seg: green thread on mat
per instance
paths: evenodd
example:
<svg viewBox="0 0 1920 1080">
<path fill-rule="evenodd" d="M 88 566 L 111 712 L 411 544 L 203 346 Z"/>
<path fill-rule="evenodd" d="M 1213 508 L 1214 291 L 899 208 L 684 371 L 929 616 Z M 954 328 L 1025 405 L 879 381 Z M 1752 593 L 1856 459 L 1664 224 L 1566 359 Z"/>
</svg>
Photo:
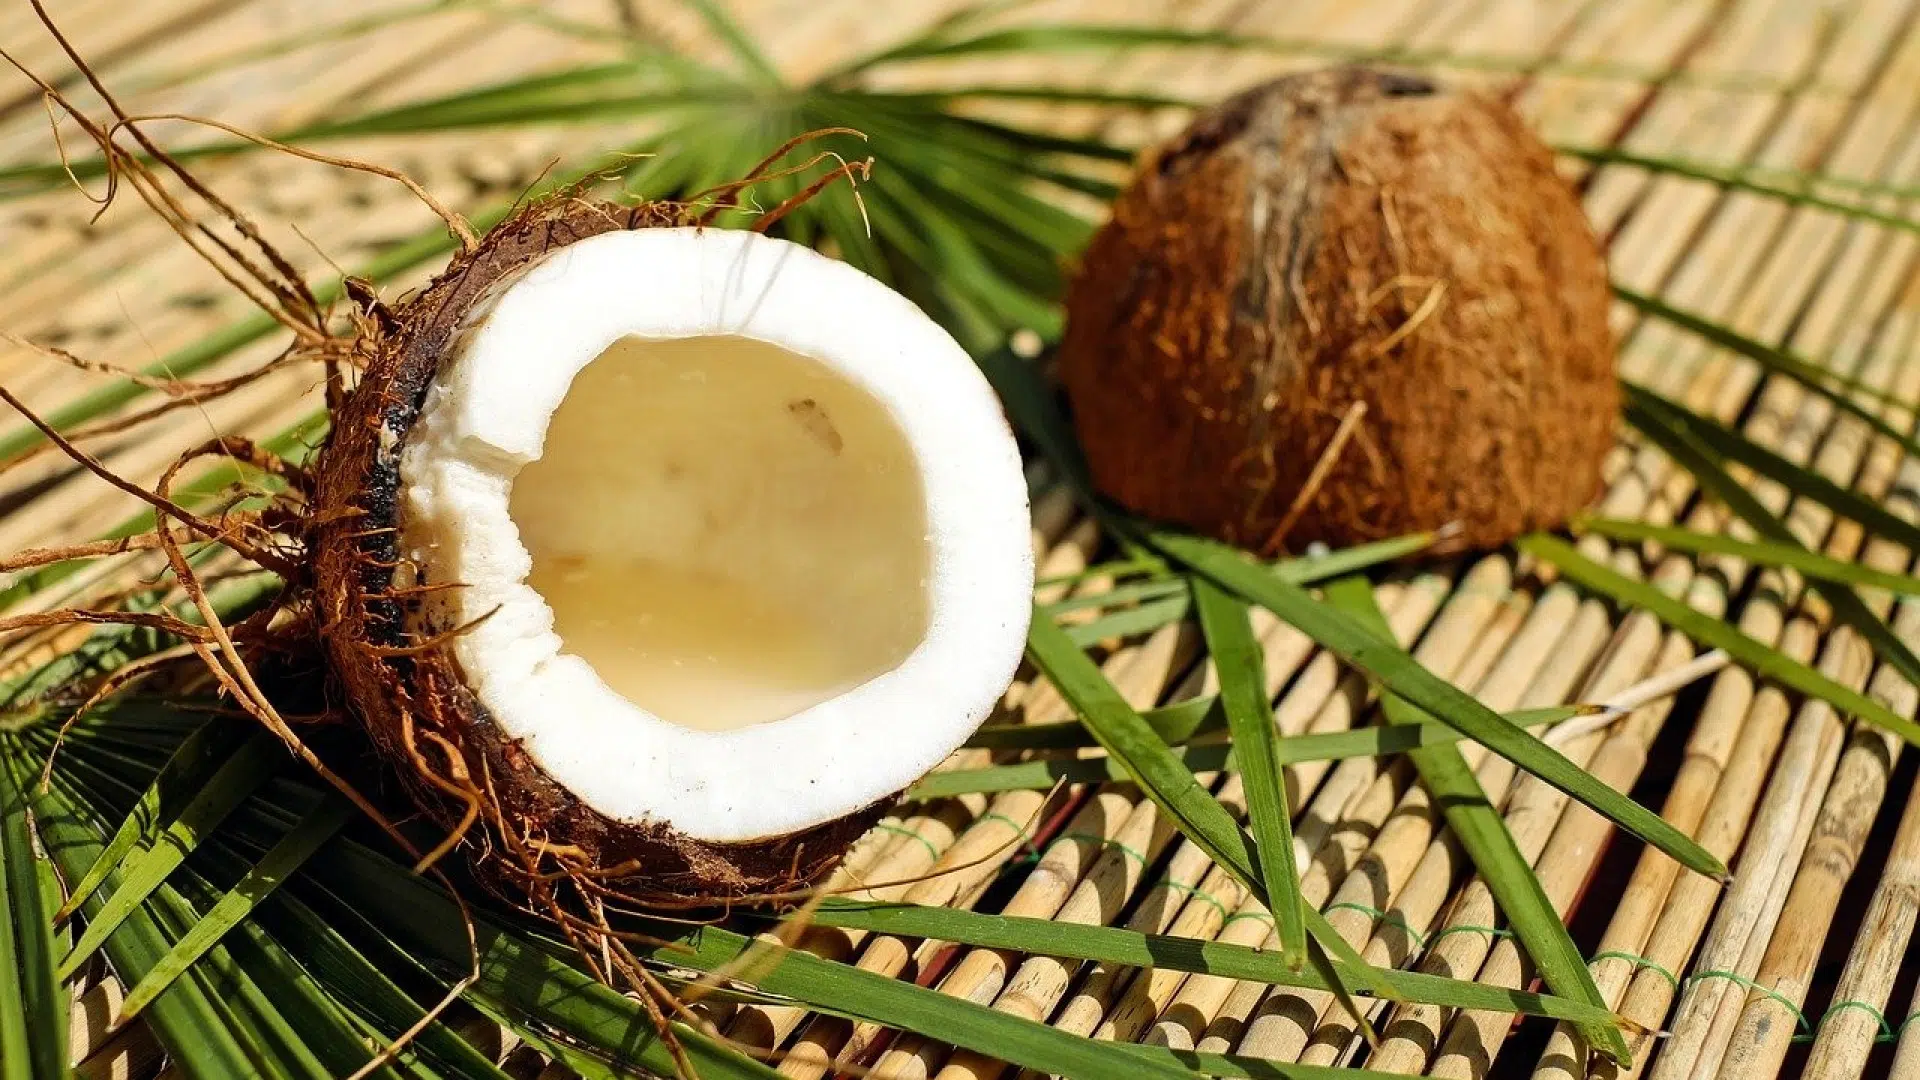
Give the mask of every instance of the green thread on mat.
<svg viewBox="0 0 1920 1080">
<path fill-rule="evenodd" d="M 1823 1028 L 1829 1019 L 1838 1013 L 1851 1009 L 1865 1012 L 1875 1020 L 1879 1027 L 1879 1034 L 1874 1041 L 1881 1043 L 1891 1042 L 1896 1038 L 1895 1031 L 1879 1008 L 1869 1002 L 1861 1000 L 1850 999 L 1833 1003 L 1822 1015 L 1816 1027 Z M 1902 1026 L 1913 1019 L 1910 1015 Z"/>
<path fill-rule="evenodd" d="M 1692 984 L 1714 978 L 1725 979 L 1771 999 L 1789 1011 L 1795 1018 L 1801 1033 L 1795 1037 L 1797 1042 L 1811 1037 L 1812 1026 L 1803 1012 L 1787 997 L 1775 990 L 1763 986 L 1752 979 L 1732 971 L 1720 970 L 1711 970 L 1694 974 L 1687 981 Z"/>
<path fill-rule="evenodd" d="M 1057 841 L 1080 840 L 1090 842 L 1101 848 L 1111 848 L 1134 860 L 1142 869 L 1146 868 L 1148 861 L 1144 853 L 1132 847 L 1115 840 L 1109 839 L 1094 833 L 1079 831 L 1071 831 L 1060 834 Z"/>
<path fill-rule="evenodd" d="M 1428 947 L 1437 946 L 1438 942 L 1451 935 L 1462 933 L 1475 933 L 1484 934 L 1495 940 L 1513 938 L 1513 934 L 1509 931 L 1494 927 L 1474 924 L 1462 924 L 1447 927 L 1433 934 L 1427 942 Z"/>
<path fill-rule="evenodd" d="M 1248 910 L 1235 913 L 1228 917 L 1223 924 L 1222 930 L 1237 921 L 1246 920 L 1252 920 L 1262 922 L 1270 928 L 1274 928 L 1274 921 L 1269 912 L 1254 910 Z"/>
<path fill-rule="evenodd" d="M 1426 938 L 1409 924 L 1399 915 L 1356 902 L 1340 902 L 1328 906 L 1323 910 L 1326 915 L 1338 910 L 1353 910 L 1371 917 L 1378 921 L 1397 927 L 1411 939 L 1416 947 L 1424 948 L 1427 942 Z"/>
<path fill-rule="evenodd" d="M 1610 950 L 1596 954 L 1587 963 L 1593 964 L 1605 959 L 1618 959 L 1626 961 L 1634 967 L 1651 971 L 1665 979 L 1677 996 L 1680 988 L 1680 980 L 1672 971 L 1646 957 L 1622 950 Z"/>
<path fill-rule="evenodd" d="M 929 840 L 912 830 L 885 822 L 878 822 L 873 827 L 877 830 L 893 834 L 916 841 L 925 848 L 930 857 L 936 861 L 940 858 L 938 850 Z"/>
<path fill-rule="evenodd" d="M 1004 825 L 1014 831 L 1024 850 L 1021 854 L 1009 860 L 1008 866 L 1012 868 L 1030 867 L 1038 864 L 1041 858 L 1041 854 L 1026 826 L 1006 815 L 995 811 L 989 811 L 980 815 L 975 821 L 975 826 L 990 821 L 995 821 Z"/>
<path fill-rule="evenodd" d="M 1201 900 L 1220 912 L 1223 920 L 1231 917 L 1231 913 L 1219 898 L 1199 888 L 1169 879 L 1162 884 L 1171 891 L 1182 893 L 1196 899 Z"/>
<path fill-rule="evenodd" d="M 1034 847 L 1033 840 L 1026 826 L 1004 814 L 993 811 L 989 811 L 980 815 L 975 824 L 991 821 L 997 821 L 1012 829 L 1024 845 L 1030 849 Z"/>
</svg>

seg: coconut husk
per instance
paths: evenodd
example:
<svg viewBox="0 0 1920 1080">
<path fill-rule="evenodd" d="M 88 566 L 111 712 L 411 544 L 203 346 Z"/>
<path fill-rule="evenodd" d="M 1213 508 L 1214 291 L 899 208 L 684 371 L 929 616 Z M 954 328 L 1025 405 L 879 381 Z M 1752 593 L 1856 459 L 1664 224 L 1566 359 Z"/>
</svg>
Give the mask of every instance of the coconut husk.
<svg viewBox="0 0 1920 1080">
<path fill-rule="evenodd" d="M 1526 530 L 1559 525 L 1596 495 L 1618 405 L 1605 260 L 1573 193 L 1555 172 L 1552 156 L 1510 108 L 1489 96 L 1449 91 L 1426 78 L 1356 67 L 1293 75 L 1254 87 L 1201 114 L 1184 132 L 1149 153 L 1087 251 L 1071 286 L 1059 370 L 1097 487 L 1130 509 L 1269 554 L 1314 540 L 1342 545 L 1453 526 L 1452 547 L 1493 547 Z"/>
</svg>

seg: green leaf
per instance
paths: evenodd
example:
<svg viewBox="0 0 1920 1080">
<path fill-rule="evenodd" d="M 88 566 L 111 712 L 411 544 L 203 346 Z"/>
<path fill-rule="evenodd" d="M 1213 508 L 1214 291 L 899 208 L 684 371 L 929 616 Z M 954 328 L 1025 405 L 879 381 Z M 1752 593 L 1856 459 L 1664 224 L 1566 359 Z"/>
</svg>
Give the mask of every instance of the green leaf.
<svg viewBox="0 0 1920 1080">
<path fill-rule="evenodd" d="M 195 796 L 147 847 L 124 862 L 120 886 L 90 918 L 78 942 L 60 962 L 60 978 L 70 977 L 109 937 L 120 925 L 232 811 L 271 776 L 274 766 L 286 757 L 286 750 L 273 735 L 255 728 L 244 743 L 227 758 Z"/>
<path fill-rule="evenodd" d="M 72 687 L 76 680 L 109 672 L 160 649 L 174 640 L 171 635 L 125 625 L 105 625 L 98 627 L 79 644 L 15 680 L 0 683 L 0 707 L 19 708 L 29 706 L 56 691 Z M 223 581 L 209 588 L 207 597 L 223 620 L 235 620 L 262 608 L 280 592 L 283 583 L 274 575 L 262 572 Z M 194 626 L 201 620 L 198 610 L 191 602 L 182 601 L 172 612 Z"/>
<path fill-rule="evenodd" d="M 150 845 L 164 825 L 173 821 L 236 749 L 248 729 L 226 718 L 215 718 L 206 721 L 175 748 L 134 807 L 121 822 L 100 855 L 69 891 L 68 899 L 54 917 L 64 921 L 83 904 L 136 847 Z"/>
<path fill-rule="evenodd" d="M 1229 549 L 1190 537 L 1158 532 L 1149 535 L 1149 542 L 1171 556 L 1274 614 L 1402 697 L 1675 858 L 1684 866 L 1717 879 L 1727 876 L 1724 865 L 1678 829 L 1569 762 L 1563 755 L 1499 716 L 1466 693 L 1432 674 L 1396 647 L 1388 647 L 1356 620 L 1318 601 L 1301 588 L 1261 572 Z"/>
<path fill-rule="evenodd" d="M 210 509 L 221 494 L 237 483 L 247 482 L 271 489 L 279 481 L 225 460 L 175 487 L 173 501 L 191 510 Z M 73 559 L 54 563 L 15 575 L 12 582 L 0 590 L 0 609 L 7 608 L 99 562 L 92 559 Z M 301 464 L 326 430 L 326 415 L 323 409 L 260 443 L 263 449 L 293 463 Z M 118 539 L 152 531 L 157 522 L 152 509 L 135 513 L 97 539 Z M 215 592 L 228 588 L 224 585 L 216 587 Z"/>
<path fill-rule="evenodd" d="M 14 741 L 0 736 L 0 1076 L 10 1080 L 66 1076 L 66 1027 L 69 997 L 55 974 L 53 924 L 44 906 L 45 897 L 29 821 L 30 805 L 22 778 L 31 764 Z"/>
<path fill-rule="evenodd" d="M 1164 577 L 1116 585 L 1100 591 L 1087 591 L 1042 605 L 1041 609 L 1057 617 L 1071 612 L 1089 610 L 1102 610 L 1136 604 L 1142 601 L 1159 600 L 1186 595 L 1187 584 L 1178 578 Z"/>
<path fill-rule="evenodd" d="M 1147 576 L 1160 581 L 1164 584 L 1170 582 L 1165 566 L 1156 559 L 1149 557 L 1132 556 L 1094 564 L 1080 571 L 1036 577 L 1035 586 L 1070 585 L 1096 579 L 1119 579 L 1137 576 Z"/>
<path fill-rule="evenodd" d="M 1550 988 L 1563 997 L 1605 1008 L 1588 966 L 1534 872 L 1456 746 L 1440 745 L 1410 750 L 1409 755 L 1435 807 L 1439 808 Z M 1398 647 L 1368 579 L 1356 575 L 1330 584 L 1325 591 L 1328 602 L 1356 619 L 1384 643 Z M 1588 1041 L 1622 1064 L 1629 1063 L 1629 1050 L 1618 1028 L 1610 1024 L 1591 1024 L 1582 1029 Z M 1411 729 L 1427 721 L 1425 714 L 1390 690 L 1382 694 L 1382 710 L 1389 724 Z"/>
<path fill-rule="evenodd" d="M 1757 190 L 1743 185 L 1758 185 L 1767 193 L 1777 193 L 1788 199 L 1817 187 L 1902 201 L 1920 200 L 1920 185 L 1841 176 L 1822 171 L 1771 168 L 1746 164 L 1723 164 L 1669 155 L 1651 156 L 1613 148 L 1558 144 L 1554 151 L 1598 164 L 1622 164 L 1699 179 L 1726 186 Z"/>
<path fill-rule="evenodd" d="M 1052 723 L 1030 724 L 997 724 L 980 727 L 968 740 L 966 746 L 996 749 L 1073 749 L 1101 745 L 1079 720 Z M 1181 744 L 1198 735 L 1225 730 L 1225 711 L 1217 697 L 1203 695 L 1141 713 L 1141 717 L 1165 743 Z"/>
<path fill-rule="evenodd" d="M 1264 893 L 1255 860 L 1254 844 L 1223 807 L 1172 754 L 1167 746 L 1103 675 L 1097 666 L 1051 621 L 1036 613 L 1029 632 L 1028 654 L 1111 757 L 1160 806 L 1190 839 L 1257 893 Z"/>
<path fill-rule="evenodd" d="M 1056 923 L 1042 919 L 994 915 L 932 906 L 830 899 L 822 903 L 813 916 L 819 925 L 966 944 L 974 946 L 1142 968 L 1160 968 L 1325 992 L 1331 988 L 1318 973 L 1289 967 L 1270 951 L 1213 941 L 1142 933 L 1115 927 Z M 1468 1009 L 1551 1017 L 1585 1025 L 1610 1025 L 1616 1018 L 1607 1009 L 1569 999 L 1407 971 L 1375 969 L 1377 977 L 1388 984 L 1395 999 Z M 1358 981 L 1361 972 L 1342 972 Z"/>
<path fill-rule="evenodd" d="M 1257 845 L 1131 707 L 1081 649 L 1047 619 L 1036 616 L 1029 629 L 1028 655 L 1116 762 L 1168 816 L 1185 835 L 1272 911 L 1271 899 L 1259 867 Z M 1391 998 L 1394 992 L 1315 911 L 1304 911 L 1307 928 L 1321 947 L 1345 962 L 1375 996 Z M 1270 578 L 1258 568 L 1250 572 Z"/>
<path fill-rule="evenodd" d="M 353 816 L 352 806 L 340 797 L 329 797 L 300 823 L 209 910 L 129 992 L 122 1006 L 122 1019 L 137 1015 L 243 919 L 247 918 L 258 903 L 274 891 Z"/>
<path fill-rule="evenodd" d="M 1001 765 L 935 772 L 914 785 L 902 797 L 908 801 L 924 801 L 970 793 L 989 793 L 1011 790 L 1048 790 L 1059 784 L 1130 780 L 1130 775 L 1117 763 L 1105 757 L 1034 760 Z M 1275 750 L 1275 758 L 1282 766 L 1302 762 L 1335 761 L 1353 757 L 1394 755 L 1422 747 L 1452 744 L 1466 737 L 1457 730 L 1436 722 L 1426 722 L 1410 727 L 1371 727 L 1282 738 Z M 1174 752 L 1183 765 L 1194 772 L 1231 771 L 1238 766 L 1231 747 L 1224 743 L 1178 747 Z M 1522 727 L 1536 727 L 1603 711 L 1597 707 L 1570 706 L 1506 713 L 1507 721 Z"/>
<path fill-rule="evenodd" d="M 1282 765 L 1305 761 L 1323 761 L 1401 753 L 1414 747 L 1455 742 L 1464 737 L 1460 732 L 1436 721 L 1428 721 L 1412 729 L 1368 728 L 1282 737 L 1274 752 Z M 982 726 L 965 745 L 993 749 L 1075 749 L 1100 745 L 1078 720 L 1028 725 L 1008 724 Z M 1167 744 L 1179 745 L 1226 729 L 1226 713 L 1217 696 L 1201 696 L 1144 712 L 1140 716 Z M 1604 711 L 1600 705 L 1575 705 L 1519 710 L 1503 714 L 1510 724 L 1530 728 Z"/>
<path fill-rule="evenodd" d="M 749 72 L 769 86 L 780 87 L 783 82 L 776 67 L 724 8 L 712 0 L 684 0 L 716 34 Z"/>
<path fill-rule="evenodd" d="M 1119 639 L 1142 635 L 1185 620 L 1190 608 L 1190 598 L 1183 594 L 1132 608 L 1124 608 L 1066 628 L 1067 637 L 1078 646 L 1085 648 L 1110 639 Z M 1035 617 L 1048 617 L 1037 611 Z"/>
<path fill-rule="evenodd" d="M 1794 380 L 1832 402 L 1835 407 L 1863 422 L 1880 435 L 1899 444 L 1909 456 L 1920 457 L 1920 444 L 1849 395 L 1859 385 L 1785 350 L 1771 347 L 1698 315 L 1677 309 L 1655 298 L 1615 285 L 1614 292 L 1619 298 L 1642 311 L 1759 363 L 1763 368 Z M 1679 408 L 1646 388 L 1623 380 L 1631 396 L 1657 398 L 1673 409 Z M 1703 426 L 1720 427 L 1716 422 L 1695 416 Z M 1749 464 L 1758 471 L 1766 471 L 1759 466 Z M 1736 433 L 1728 432 L 1735 440 L 1740 438 Z"/>
<path fill-rule="evenodd" d="M 1745 540 L 1731 535 L 1616 518 L 1580 517 L 1571 524 L 1574 531 L 1634 542 L 1651 542 L 1673 550 L 1729 555 L 1756 565 L 1788 568 L 1820 581 L 1882 589 L 1901 595 L 1920 595 L 1920 577 L 1885 571 L 1857 563 L 1831 558 L 1797 544 Z"/>
<path fill-rule="evenodd" d="M 1119 607 L 1091 620 L 1067 628 L 1068 636 L 1083 648 L 1110 639 L 1148 633 L 1187 618 L 1192 602 L 1185 582 L 1177 580 L 1150 580 L 1048 604 L 1042 609 L 1057 615 L 1090 607 Z M 1265 564 L 1271 572 L 1297 584 L 1316 582 L 1405 557 L 1429 546 L 1432 539 L 1427 533 L 1363 544 L 1338 551 Z M 1118 606 L 1138 600 L 1152 601 L 1135 607 Z"/>
<path fill-rule="evenodd" d="M 146 1020 L 177 1065 L 190 1076 L 298 1076 L 297 1065 L 283 1057 L 251 1018 L 222 997 L 234 987 L 232 959 L 218 953 L 148 1009 Z M 61 769 L 45 802 L 49 811 L 39 820 L 44 844 L 64 874 L 75 877 L 95 861 L 100 850 L 98 816 L 70 781 L 74 769 Z M 126 916 L 120 929 L 104 945 L 106 956 L 120 977 L 136 980 L 167 951 L 169 938 L 161 920 L 190 921 L 190 913 L 179 897 L 163 887 Z M 83 908 L 90 913 L 101 907 L 97 897 Z M 118 884 L 117 872 L 109 876 L 108 886 Z"/>
<path fill-rule="evenodd" d="M 1750 170 L 1717 167 L 1681 158 L 1637 154 L 1614 148 L 1560 146 L 1556 152 L 1596 164 L 1626 165 L 1656 173 L 1681 176 L 1714 184 L 1729 190 L 1750 192 L 1791 206 L 1805 206 L 1909 232 L 1920 232 L 1920 222 L 1894 214 L 1880 212 L 1867 207 L 1822 197 L 1805 188 L 1791 188 L 1770 183 Z"/>
<path fill-rule="evenodd" d="M 1883 506 L 1763 447 L 1718 422 L 1685 409 L 1642 386 L 1623 381 L 1627 396 L 1627 416 L 1645 415 L 1693 439 L 1707 453 L 1721 455 L 1789 488 L 1796 496 L 1811 499 L 1912 550 L 1920 551 L 1920 527 L 1886 510 Z"/>
<path fill-rule="evenodd" d="M 1700 484 L 1757 532 L 1780 546 L 1799 549 L 1803 555 L 1811 555 L 1791 529 L 1713 459 L 1685 430 L 1664 425 L 1656 409 L 1637 403 L 1629 406 L 1629 415 L 1638 428 L 1661 445 L 1671 458 L 1694 475 Z M 1867 640 L 1875 655 L 1911 682 L 1920 683 L 1920 660 L 1894 630 L 1847 585 L 1814 579 L 1811 584 L 1828 602 L 1836 619 Z"/>
<path fill-rule="evenodd" d="M 1213 665 L 1220 681 L 1220 691 L 1245 790 L 1249 822 L 1255 840 L 1261 876 L 1267 886 L 1284 964 L 1297 969 L 1305 962 L 1306 942 L 1304 903 L 1299 888 L 1289 804 L 1276 750 L 1278 737 L 1267 692 L 1262 653 L 1245 605 L 1206 579 L 1192 581 L 1194 602 Z"/>
<path fill-rule="evenodd" d="M 387 1040 L 415 1027 L 427 1013 L 396 981 L 412 973 L 423 983 L 431 979 L 419 965 L 396 950 L 383 953 L 378 967 L 341 932 L 347 923 L 361 929 L 369 926 L 357 913 L 337 906 L 324 918 L 291 890 L 280 890 L 255 915 L 327 989 L 334 998 L 349 1006 Z M 420 1030 L 413 1045 L 451 1076 L 466 1080 L 509 1080 L 495 1063 L 437 1019 Z M 435 990 L 444 989 L 435 981 Z"/>
<path fill-rule="evenodd" d="M 1831 679 L 1738 630 L 1735 626 L 1705 615 L 1652 586 L 1620 574 L 1584 556 L 1566 542 L 1546 534 L 1531 534 L 1516 541 L 1517 548 L 1557 567 L 1568 579 L 1626 606 L 1642 609 L 1702 644 L 1722 649 L 1732 658 L 1759 675 L 1809 696 L 1828 702 L 1838 710 L 1883 727 L 1915 745 L 1920 745 L 1920 727 L 1878 702 Z"/>
</svg>

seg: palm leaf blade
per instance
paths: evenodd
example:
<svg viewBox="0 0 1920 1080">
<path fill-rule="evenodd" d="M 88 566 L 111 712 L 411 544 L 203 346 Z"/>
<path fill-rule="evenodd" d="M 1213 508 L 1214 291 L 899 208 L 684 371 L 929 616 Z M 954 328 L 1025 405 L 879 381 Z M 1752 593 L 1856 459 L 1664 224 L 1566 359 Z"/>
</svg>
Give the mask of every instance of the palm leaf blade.
<svg viewBox="0 0 1920 1080">
<path fill-rule="evenodd" d="M 253 912 L 254 906 L 271 893 L 310 856 L 351 818 L 351 806 L 342 799 L 329 798 L 291 831 L 199 920 L 131 989 L 121 1007 L 123 1020 L 139 1013 L 170 986 L 190 966 Z"/>
<path fill-rule="evenodd" d="M 276 738 L 258 728 L 216 770 L 181 813 L 161 831 L 152 844 L 126 861 L 119 886 L 90 917 L 84 932 L 59 964 L 62 979 L 71 976 L 220 823 L 272 774 L 274 764 L 286 753 Z"/>
<path fill-rule="evenodd" d="M 1562 540 L 1545 534 L 1533 534 L 1516 541 L 1519 549 L 1557 567 L 1567 578 L 1623 604 L 1648 611 L 1663 622 L 1702 643 L 1723 649 L 1730 657 L 1757 673 L 1809 696 L 1823 700 L 1840 710 L 1888 729 L 1914 745 L 1920 745 L 1920 725 L 1903 718 L 1884 705 L 1825 676 L 1745 634 L 1733 626 L 1706 615 L 1647 584 L 1622 575 L 1587 558 Z"/>
<path fill-rule="evenodd" d="M 1326 648 L 1428 713 L 1457 729 L 1675 858 L 1679 863 L 1708 876 L 1724 878 L 1725 865 L 1662 818 L 1603 784 L 1534 737 L 1511 724 L 1467 694 L 1424 669 L 1396 647 L 1389 648 L 1355 619 L 1313 599 L 1305 590 L 1262 572 L 1237 556 L 1210 543 L 1175 534 L 1153 533 L 1149 540 L 1161 550 L 1254 603 L 1261 604 Z"/>
<path fill-rule="evenodd" d="M 45 894 L 29 824 L 30 805 L 23 780 L 27 759 L 10 739 L 0 738 L 0 1075 L 13 1079 L 65 1076 L 67 997 L 55 973 L 53 922 L 44 908 Z"/>
<path fill-rule="evenodd" d="M 1541 883 L 1456 746 L 1446 744 L 1409 750 L 1409 756 L 1431 797 L 1497 901 L 1519 939 L 1549 985 L 1559 995 L 1603 1009 L 1603 1001 L 1584 960 Z M 1352 577 L 1332 583 L 1326 590 L 1328 601 L 1361 621 L 1384 642 L 1393 642 L 1391 629 L 1366 578 Z M 1429 721 L 1419 710 L 1391 691 L 1382 693 L 1382 710 L 1389 724 L 1410 729 Z M 1583 1029 L 1590 1042 L 1624 1065 L 1629 1057 L 1626 1043 L 1614 1024 L 1596 1024 Z"/>
</svg>

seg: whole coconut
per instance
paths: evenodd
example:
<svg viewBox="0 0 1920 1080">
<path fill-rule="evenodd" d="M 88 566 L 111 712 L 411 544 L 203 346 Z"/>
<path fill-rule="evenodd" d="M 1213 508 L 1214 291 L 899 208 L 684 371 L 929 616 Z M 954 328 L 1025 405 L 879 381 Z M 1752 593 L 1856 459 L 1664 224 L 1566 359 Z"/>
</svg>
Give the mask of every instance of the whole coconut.
<svg viewBox="0 0 1920 1080">
<path fill-rule="evenodd" d="M 1617 409 L 1604 257 L 1571 189 L 1555 172 L 1551 154 L 1504 103 L 1405 74 L 1348 68 L 1290 76 L 1252 88 L 1202 114 L 1180 135 L 1149 153 L 1088 250 L 1071 288 L 1059 369 L 1096 485 L 1127 508 L 1265 553 L 1318 540 L 1337 546 L 1451 526 L 1453 547 L 1494 547 L 1527 530 L 1559 525 L 1596 495 Z M 1328 453 L 1355 403 L 1365 403 L 1346 443 Z M 1330 466 L 1304 503 L 1295 506 L 1324 455 Z"/>
</svg>

